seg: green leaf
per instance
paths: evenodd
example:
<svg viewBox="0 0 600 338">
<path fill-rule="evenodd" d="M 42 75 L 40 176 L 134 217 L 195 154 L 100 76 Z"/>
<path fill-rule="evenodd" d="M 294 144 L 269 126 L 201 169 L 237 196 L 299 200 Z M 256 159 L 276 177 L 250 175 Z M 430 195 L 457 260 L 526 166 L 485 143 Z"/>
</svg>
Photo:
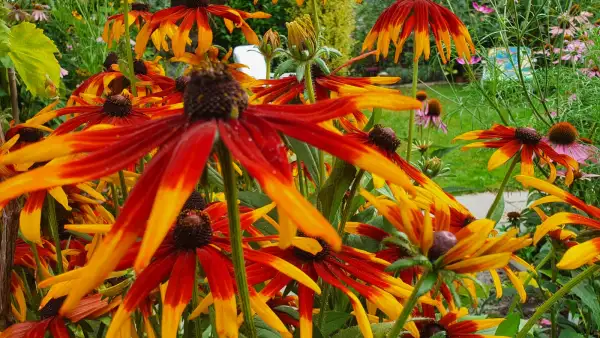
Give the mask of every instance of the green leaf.
<svg viewBox="0 0 600 338">
<path fill-rule="evenodd" d="M 304 79 L 304 77 L 306 69 L 306 64 L 304 63 L 300 64 L 296 67 L 296 77 L 299 83 L 300 82 Z"/>
<path fill-rule="evenodd" d="M 353 317 L 350 313 L 338 311 L 326 311 L 325 316 L 321 332 L 324 337 L 329 337 L 335 332 L 343 328 L 348 320 Z"/>
<path fill-rule="evenodd" d="M 367 132 L 376 124 L 377 124 L 382 114 L 382 108 L 378 107 L 374 107 L 373 110 L 372 114 L 368 122 L 365 126 L 363 130 Z"/>
<path fill-rule="evenodd" d="M 4 22 L 0 22 L 0 57 L 5 56 L 6 56 L 10 49 L 10 42 L 9 37 L 10 33 L 10 29 Z"/>
<path fill-rule="evenodd" d="M 418 266 L 425 266 L 429 267 L 431 265 L 429 259 L 424 256 L 419 256 L 412 258 L 407 258 L 399 259 L 394 262 L 390 265 L 385 268 L 386 271 L 390 271 L 403 270 L 411 267 Z"/>
<path fill-rule="evenodd" d="M 394 323 L 390 322 L 388 323 L 384 323 L 372 324 L 371 326 L 373 333 L 373 338 L 381 338 L 385 337 L 392 327 Z M 363 336 L 358 326 L 354 326 L 347 329 L 341 331 L 336 334 L 331 338 L 362 338 Z M 400 334 L 399 337 L 403 337 Z"/>
<path fill-rule="evenodd" d="M 505 207 L 505 203 L 504 196 L 502 196 L 500 200 L 490 218 L 492 220 L 496 222 L 499 222 L 502 217 L 504 213 Z"/>
<path fill-rule="evenodd" d="M 504 321 L 501 322 L 497 329 L 495 333 L 496 336 L 501 336 L 514 337 L 518 333 L 520 324 L 520 315 L 517 311 L 516 313 L 509 314 Z"/>
<path fill-rule="evenodd" d="M 24 22 L 11 28 L 9 36 L 10 49 L 8 53 L 14 65 L 16 70 L 28 89 L 33 95 L 40 96 L 46 95 L 46 80 L 48 79 L 56 85 L 60 84 L 60 66 L 53 53 L 60 52 L 48 37 L 44 35 L 43 30 L 39 29 L 33 24 Z"/>
<path fill-rule="evenodd" d="M 277 78 L 281 75 L 293 69 L 294 60 L 293 59 L 289 59 L 285 61 L 284 61 L 278 65 L 275 71 L 275 75 L 273 75 Z"/>
<path fill-rule="evenodd" d="M 330 222 L 334 222 L 336 216 L 336 212 L 339 210 L 346 192 L 352 183 L 356 173 L 356 169 L 351 165 L 343 161 L 336 161 L 330 176 L 324 184 L 318 196 L 322 206 L 322 213 L 328 218 Z"/>
<path fill-rule="evenodd" d="M 434 271 L 429 271 L 427 275 L 421 278 L 425 278 L 418 291 L 417 294 L 419 297 L 430 291 L 433 287 L 437 281 L 437 273 Z"/>
<path fill-rule="evenodd" d="M 597 327 L 600 327 L 600 303 L 598 299 L 598 296 L 594 290 L 593 286 L 587 281 L 585 281 L 580 283 L 571 290 L 571 294 L 572 293 L 579 297 L 585 306 L 589 308 L 591 314 L 596 314 L 591 316 L 595 323 Z"/>
<path fill-rule="evenodd" d="M 586 337 L 577 332 L 572 328 L 568 327 L 565 327 L 561 332 L 559 336 L 559 338 L 583 338 Z"/>
<path fill-rule="evenodd" d="M 453 150 L 459 148 L 457 147 L 461 147 L 458 144 L 457 146 L 445 147 L 441 146 L 439 147 L 431 153 L 431 157 L 436 157 L 441 158 Z"/>
<path fill-rule="evenodd" d="M 297 160 L 304 162 L 311 176 L 317 185 L 319 187 L 319 172 L 317 162 L 318 164 L 318 159 L 313 153 L 310 148 L 310 146 L 305 143 L 292 138 L 288 138 L 289 143 L 297 157 Z"/>
<path fill-rule="evenodd" d="M 266 195 L 262 193 L 257 192 L 245 191 L 239 191 L 238 196 L 239 199 L 242 204 L 254 208 L 259 208 L 268 204 L 271 203 L 271 199 Z"/>
<path fill-rule="evenodd" d="M 330 73 L 330 71 L 325 61 L 320 58 L 315 58 L 314 61 L 321 70 L 327 75 L 331 74 Z"/>
</svg>

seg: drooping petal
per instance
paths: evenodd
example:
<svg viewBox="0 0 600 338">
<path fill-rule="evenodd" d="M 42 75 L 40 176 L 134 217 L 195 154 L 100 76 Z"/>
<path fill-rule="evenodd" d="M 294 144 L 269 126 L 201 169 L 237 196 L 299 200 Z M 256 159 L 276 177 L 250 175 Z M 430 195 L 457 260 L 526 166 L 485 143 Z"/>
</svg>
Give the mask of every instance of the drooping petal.
<svg viewBox="0 0 600 338">
<path fill-rule="evenodd" d="M 30 193 L 20 214 L 20 230 L 26 240 L 39 244 L 42 244 L 40 226 L 42 209 L 46 195 L 46 191 L 38 191 Z"/>
<path fill-rule="evenodd" d="M 303 285 L 299 285 L 298 290 L 299 303 L 300 327 L 300 338 L 313 338 L 313 325 L 312 321 L 313 317 L 314 291 L 308 288 Z M 307 264 L 303 267 L 303 271 L 309 276 L 315 280 L 317 279 L 317 274 L 312 264 Z"/>
<path fill-rule="evenodd" d="M 196 287 L 195 282 L 196 258 L 195 252 L 191 251 L 187 251 L 179 254 L 173 266 L 163 304 L 164 304 L 161 323 L 162 331 L 162 337 L 167 338 L 176 338 L 182 313 L 192 297 L 193 288 Z"/>
<path fill-rule="evenodd" d="M 481 271 L 495 269 L 505 267 L 509 263 L 511 256 L 511 252 L 502 253 L 487 255 L 479 257 L 466 259 L 447 266 L 444 268 L 446 269 L 454 271 L 457 273 L 473 273 Z"/>
<path fill-rule="evenodd" d="M 495 169 L 505 163 L 517 153 L 521 147 L 521 143 L 517 140 L 514 140 L 507 143 L 493 153 L 488 162 L 488 170 L 490 171 Z"/>
<path fill-rule="evenodd" d="M 600 238 L 595 238 L 585 242 L 572 247 L 567 250 L 560 261 L 556 266 L 560 269 L 567 269 L 569 270 L 578 268 L 583 265 L 590 262 L 596 258 L 600 253 Z"/>
</svg>

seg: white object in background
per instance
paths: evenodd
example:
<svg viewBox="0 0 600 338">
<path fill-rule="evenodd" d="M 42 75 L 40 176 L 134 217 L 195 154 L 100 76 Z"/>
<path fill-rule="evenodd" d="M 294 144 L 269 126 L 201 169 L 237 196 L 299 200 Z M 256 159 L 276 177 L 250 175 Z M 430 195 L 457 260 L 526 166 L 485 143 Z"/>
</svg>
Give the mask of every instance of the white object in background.
<svg viewBox="0 0 600 338">
<path fill-rule="evenodd" d="M 265 59 L 256 46 L 252 45 L 244 45 L 235 47 L 233 51 L 233 58 L 235 62 L 245 65 L 246 67 L 239 69 L 243 72 L 257 79 L 266 79 L 266 63 Z"/>
</svg>

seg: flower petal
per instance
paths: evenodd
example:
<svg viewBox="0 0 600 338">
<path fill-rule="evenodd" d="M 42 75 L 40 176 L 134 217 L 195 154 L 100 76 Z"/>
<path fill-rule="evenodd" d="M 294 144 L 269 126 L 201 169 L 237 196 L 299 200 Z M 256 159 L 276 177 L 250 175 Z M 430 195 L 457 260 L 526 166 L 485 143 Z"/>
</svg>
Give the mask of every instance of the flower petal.
<svg viewBox="0 0 600 338">
<path fill-rule="evenodd" d="M 195 277 L 196 265 L 196 257 L 194 251 L 186 251 L 179 254 L 176 261 L 173 264 L 165 297 L 163 303 L 163 308 L 161 324 L 162 331 L 161 333 L 163 338 L 176 338 L 183 311 L 192 298 L 193 288 L 196 287 Z"/>
<path fill-rule="evenodd" d="M 578 268 L 583 265 L 590 262 L 596 258 L 600 253 L 600 238 L 595 238 L 585 242 L 572 247 L 567 250 L 560 261 L 556 266 L 560 269 L 567 269 L 569 270 Z"/>
</svg>

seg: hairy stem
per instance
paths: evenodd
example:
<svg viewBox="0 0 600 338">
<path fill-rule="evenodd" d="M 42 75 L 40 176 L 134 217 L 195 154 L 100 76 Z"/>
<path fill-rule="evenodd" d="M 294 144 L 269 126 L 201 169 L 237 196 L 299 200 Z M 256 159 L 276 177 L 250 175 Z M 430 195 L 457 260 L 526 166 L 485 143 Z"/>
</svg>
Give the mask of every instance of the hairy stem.
<svg viewBox="0 0 600 338">
<path fill-rule="evenodd" d="M 135 82 L 136 78 L 134 70 L 134 63 L 133 58 L 132 49 L 130 45 L 129 19 L 129 2 L 124 0 L 123 7 L 124 33 L 125 39 L 126 53 L 129 71 L 131 75 L 131 90 L 133 95 L 137 97 L 137 87 Z"/>
<path fill-rule="evenodd" d="M 516 165 L 519 161 L 519 156 L 515 156 L 503 180 L 495 198 L 486 215 L 486 218 L 490 218 L 493 214 L 500 201 L 502 197 L 507 184 L 516 166 Z"/>
<path fill-rule="evenodd" d="M 414 287 L 409 297 L 406 302 L 400 315 L 397 319 L 392 328 L 390 332 L 388 333 L 387 338 L 394 338 L 398 337 L 407 320 L 417 303 L 419 296 L 418 294 L 420 289 L 428 274 L 428 270 L 424 270 Z"/>
</svg>

